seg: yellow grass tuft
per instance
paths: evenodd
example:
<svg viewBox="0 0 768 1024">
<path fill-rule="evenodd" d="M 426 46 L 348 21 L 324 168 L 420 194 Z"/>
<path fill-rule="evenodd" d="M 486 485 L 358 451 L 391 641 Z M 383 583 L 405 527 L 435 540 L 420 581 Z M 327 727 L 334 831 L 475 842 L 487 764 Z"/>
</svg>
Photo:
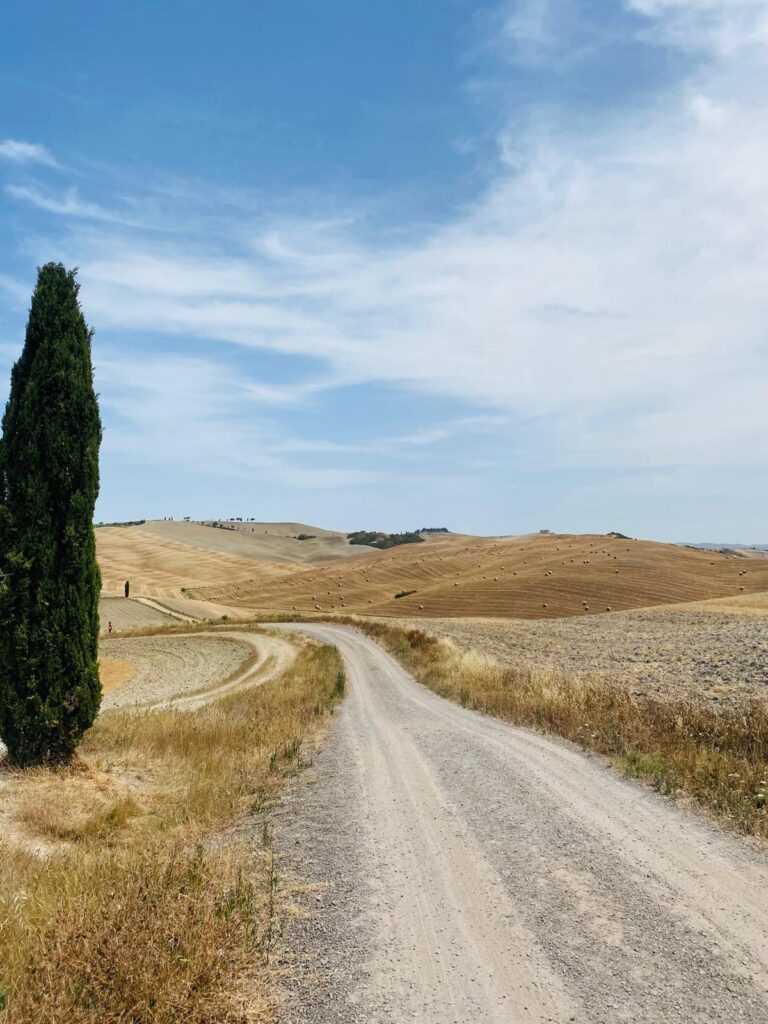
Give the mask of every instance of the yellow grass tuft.
<svg viewBox="0 0 768 1024">
<path fill-rule="evenodd" d="M 135 668 L 130 662 L 120 659 L 101 657 L 99 661 L 99 671 L 102 693 L 107 694 L 113 692 L 132 679 L 135 674 Z"/>
</svg>

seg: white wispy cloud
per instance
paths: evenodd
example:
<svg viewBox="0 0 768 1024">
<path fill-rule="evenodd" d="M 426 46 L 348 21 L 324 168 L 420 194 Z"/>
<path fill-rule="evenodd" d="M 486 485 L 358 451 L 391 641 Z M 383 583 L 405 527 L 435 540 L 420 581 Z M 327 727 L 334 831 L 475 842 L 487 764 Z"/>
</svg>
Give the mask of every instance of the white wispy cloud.
<svg viewBox="0 0 768 1024">
<path fill-rule="evenodd" d="M 249 401 L 248 390 L 238 376 L 215 360 L 162 354 L 126 361 L 123 354 L 108 349 L 97 354 L 96 381 L 102 396 L 102 405 L 114 424 L 105 431 L 104 450 L 107 455 L 127 458 L 131 463 L 146 466 L 172 465 L 176 471 L 240 477 L 245 480 L 262 479 L 298 488 L 330 489 L 354 486 L 376 480 L 376 472 L 332 465 L 303 466 L 285 457 L 291 454 L 290 444 L 281 449 L 283 435 L 276 423 L 260 414 Z"/>
<path fill-rule="evenodd" d="M 54 168 L 60 168 L 59 164 L 52 154 L 44 145 L 11 139 L 0 140 L 0 159 L 16 164 L 38 164 Z"/>
<path fill-rule="evenodd" d="M 108 209 L 98 204 L 81 199 L 76 188 L 71 188 L 59 194 L 53 194 L 34 186 L 9 184 L 5 186 L 6 194 L 17 200 L 29 203 L 42 210 L 62 216 L 120 224 L 128 226 L 142 226 L 141 222 L 118 211 Z"/>
<path fill-rule="evenodd" d="M 446 396 L 527 425 L 528 440 L 549 464 L 608 466 L 765 466 L 768 405 L 755 382 L 765 377 L 768 313 L 768 96 L 754 87 L 768 71 L 768 49 L 759 44 L 767 20 L 763 0 L 625 0 L 625 8 L 645 18 L 646 41 L 700 55 L 676 87 L 644 104 L 572 129 L 567 116 L 500 133 L 496 174 L 487 189 L 446 223 L 400 240 L 341 209 L 338 215 L 270 217 L 246 209 L 221 220 L 205 243 L 180 227 L 211 218 L 203 197 L 183 187 L 146 201 L 164 204 L 163 222 L 181 226 L 161 239 L 151 232 L 124 232 L 76 196 L 51 210 L 94 221 L 87 231 L 75 225 L 65 241 L 66 256 L 81 266 L 82 294 L 90 317 L 99 327 L 196 338 L 223 346 L 204 373 L 225 362 L 229 345 L 306 356 L 323 368 L 310 382 L 237 381 L 240 400 L 271 406 L 301 401 L 346 382 L 380 382 L 419 394 Z M 263 438 L 228 420 L 228 411 L 200 404 L 198 446 L 212 462 L 230 440 L 233 452 L 264 451 Z M 514 35 L 540 48 L 554 45 L 547 33 L 548 3 L 518 4 Z M 284 453 L 313 443 L 272 433 L 269 440 Z M 166 437 L 153 457 L 185 457 Z M 168 412 L 159 391 L 153 423 L 158 428 Z M 295 472 L 269 460 L 259 457 L 264 473 Z M 357 446 L 382 453 L 392 438 Z M 424 437 L 443 437 L 439 424 L 425 427 Z M 157 381 L 178 380 L 177 368 L 157 375 Z M 18 188 L 14 198 L 36 201 Z"/>
<path fill-rule="evenodd" d="M 629 9 L 647 17 L 652 23 L 652 30 L 657 40 L 692 51 L 711 51 L 724 58 L 731 59 L 744 50 L 755 49 L 768 50 L 768 8 L 763 0 L 626 0 Z"/>
<path fill-rule="evenodd" d="M 26 285 L 9 275 L 0 274 L 0 289 L 10 296 L 14 301 L 23 305 L 27 304 L 29 300 L 29 290 Z"/>
</svg>

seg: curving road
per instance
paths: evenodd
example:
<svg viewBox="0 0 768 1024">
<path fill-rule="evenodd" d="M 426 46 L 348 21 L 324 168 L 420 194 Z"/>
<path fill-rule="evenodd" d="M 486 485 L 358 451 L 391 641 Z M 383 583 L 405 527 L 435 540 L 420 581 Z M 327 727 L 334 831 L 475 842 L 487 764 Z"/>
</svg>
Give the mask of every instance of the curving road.
<svg viewBox="0 0 768 1024">
<path fill-rule="evenodd" d="M 349 692 L 328 742 L 277 818 L 277 844 L 287 870 L 320 886 L 303 898 L 310 913 L 293 925 L 286 940 L 294 968 L 282 1021 L 318 1024 L 420 1022 L 426 1024 L 520 1024 L 548 1021 L 714 1024 L 768 1021 L 768 861 L 759 853 L 618 775 L 570 746 L 471 712 L 442 700 L 419 685 L 378 645 L 351 629 L 323 625 L 289 625 L 290 629 L 339 646 L 348 670 Z"/>
</svg>

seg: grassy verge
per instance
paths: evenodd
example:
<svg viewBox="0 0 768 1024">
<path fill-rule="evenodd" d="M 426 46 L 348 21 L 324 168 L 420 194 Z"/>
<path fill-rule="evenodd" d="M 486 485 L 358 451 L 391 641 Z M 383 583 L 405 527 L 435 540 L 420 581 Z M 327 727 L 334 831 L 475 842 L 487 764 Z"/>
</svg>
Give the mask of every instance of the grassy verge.
<svg viewBox="0 0 768 1024">
<path fill-rule="evenodd" d="M 316 735 L 345 688 L 341 661 L 332 647 L 303 650 L 286 676 L 189 713 L 165 709 L 139 713 L 123 710 L 104 713 L 83 742 L 79 763 L 63 771 L 5 772 L 5 800 L 11 829 L 42 845 L 44 856 L 28 851 L 18 842 L 5 842 L 0 861 L 0 1024 L 247 1024 L 275 1019 L 269 956 L 275 933 L 274 862 L 268 843 L 237 840 L 237 830 L 221 831 L 242 813 L 266 808 L 299 763 L 302 747 Z"/>
<path fill-rule="evenodd" d="M 258 631 L 261 620 L 248 619 L 242 620 L 236 620 L 223 617 L 215 620 L 200 620 L 188 623 L 177 621 L 162 625 L 155 625 L 140 626 L 115 630 L 111 635 L 102 630 L 100 634 L 101 640 L 154 636 L 183 635 L 207 632 L 239 630 Z M 280 621 L 276 616 L 274 621 Z"/>
<path fill-rule="evenodd" d="M 690 799 L 739 832 L 768 841 L 768 707 L 757 701 L 740 711 L 716 713 L 695 700 L 658 701 L 633 698 L 626 689 L 598 679 L 573 678 L 551 670 L 524 665 L 514 668 L 502 667 L 478 654 L 461 652 L 450 642 L 437 639 L 420 630 L 364 620 L 347 620 L 383 644 L 419 681 L 440 695 L 466 707 L 575 742 L 583 748 L 608 756 L 621 771 L 652 785 L 665 795 Z"/>
</svg>

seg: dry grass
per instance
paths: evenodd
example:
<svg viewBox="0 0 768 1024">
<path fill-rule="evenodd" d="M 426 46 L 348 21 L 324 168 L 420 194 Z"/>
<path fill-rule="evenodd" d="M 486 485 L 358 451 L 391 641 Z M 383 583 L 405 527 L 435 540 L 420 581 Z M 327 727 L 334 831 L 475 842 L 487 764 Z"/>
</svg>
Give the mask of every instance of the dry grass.
<svg viewBox="0 0 768 1024">
<path fill-rule="evenodd" d="M 30 853 L 19 843 L 6 842 L 0 862 L 0 1003 L 2 1024 L 241 1024 L 274 1019 L 273 981 L 268 962 L 274 930 L 274 864 L 268 845 L 223 840 L 221 830 L 239 815 L 266 807 L 298 764 L 303 744 L 317 733 L 344 687 L 339 655 L 330 647 L 303 650 L 285 677 L 205 707 L 194 713 L 159 710 L 143 713 L 115 711 L 102 715 L 81 746 L 82 761 L 66 770 L 5 774 L 5 793 L 14 826 L 28 840 L 41 840 L 49 850 L 45 859 Z"/>
<path fill-rule="evenodd" d="M 768 702 L 768 622 L 756 612 L 721 611 L 722 601 L 689 610 L 680 605 L 552 621 L 533 621 L 434 619 L 423 625 L 430 633 L 446 636 L 464 650 L 478 650 L 499 663 L 515 667 L 524 661 L 569 675 L 584 673 L 615 681 L 636 695 L 656 699 L 673 699 L 694 696 L 707 700 L 714 710 L 727 706 L 736 707 L 755 699 Z"/>
<path fill-rule="evenodd" d="M 125 660 L 107 657 L 99 657 L 99 674 L 103 694 L 111 693 L 130 680 L 135 674 L 135 667 L 129 662 Z"/>
<path fill-rule="evenodd" d="M 16 801 L 15 818 L 29 834 L 47 841 L 80 842 L 87 839 L 103 840 L 126 826 L 130 819 L 140 814 L 141 810 L 135 798 L 127 793 L 115 792 L 113 786 L 99 784 L 99 780 L 90 777 L 84 780 L 84 786 L 78 778 L 70 778 L 63 782 L 61 776 L 48 777 L 43 773 L 42 778 L 23 788 Z"/>
<path fill-rule="evenodd" d="M 570 740 L 584 748 L 607 756 L 625 773 L 649 783 L 666 795 L 689 799 L 716 816 L 724 825 L 768 841 L 768 706 L 757 701 L 741 709 L 717 713 L 694 699 L 667 701 L 636 699 L 629 692 L 597 678 L 571 677 L 550 669 L 540 669 L 524 664 L 514 667 L 504 667 L 476 653 L 461 653 L 449 640 L 439 640 L 419 630 L 357 620 L 357 626 L 384 644 L 418 680 L 442 696 L 483 713 Z"/>
</svg>

